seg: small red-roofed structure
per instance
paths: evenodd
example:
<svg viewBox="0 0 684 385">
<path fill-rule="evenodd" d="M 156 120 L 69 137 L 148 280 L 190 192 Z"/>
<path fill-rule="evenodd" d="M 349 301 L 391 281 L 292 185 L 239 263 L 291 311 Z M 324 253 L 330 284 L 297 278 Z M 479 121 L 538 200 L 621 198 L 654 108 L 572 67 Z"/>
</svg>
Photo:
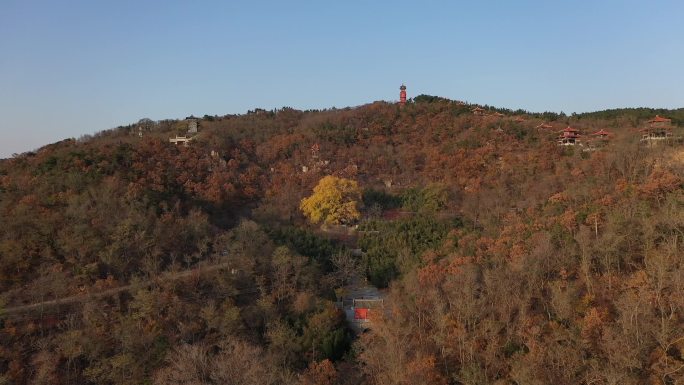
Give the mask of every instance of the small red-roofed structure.
<svg viewBox="0 0 684 385">
<path fill-rule="evenodd" d="M 400 100 L 399 104 L 403 106 L 404 105 L 406 104 L 407 97 L 406 88 L 406 87 L 403 83 L 400 87 Z"/>
<path fill-rule="evenodd" d="M 365 308 L 355 308 L 354 311 L 354 319 L 357 320 L 366 320 L 370 317 L 368 317 L 369 309 Z"/>
<path fill-rule="evenodd" d="M 581 135 L 579 130 L 568 126 L 567 128 L 561 131 L 558 140 L 558 144 L 564 146 L 572 146 L 580 144 L 580 139 Z"/>
<path fill-rule="evenodd" d="M 612 135 L 613 134 L 609 132 L 604 130 L 604 129 L 599 130 L 599 131 L 592 134 L 591 135 L 598 138 L 598 139 L 602 139 L 606 140 L 610 138 Z"/>
<path fill-rule="evenodd" d="M 612 133 L 601 128 L 600 130 L 589 135 L 587 142 L 587 148 L 583 151 L 594 151 L 601 147 L 605 146 L 610 139 L 613 135 Z"/>
<path fill-rule="evenodd" d="M 472 111 L 474 115 L 485 115 L 487 114 L 487 110 L 478 106 L 470 110 Z"/>
<path fill-rule="evenodd" d="M 672 138 L 672 130 L 671 119 L 666 118 L 656 115 L 655 118 L 648 121 L 648 126 L 647 126 L 641 130 L 642 134 L 642 141 L 653 141 L 664 140 Z"/>
</svg>

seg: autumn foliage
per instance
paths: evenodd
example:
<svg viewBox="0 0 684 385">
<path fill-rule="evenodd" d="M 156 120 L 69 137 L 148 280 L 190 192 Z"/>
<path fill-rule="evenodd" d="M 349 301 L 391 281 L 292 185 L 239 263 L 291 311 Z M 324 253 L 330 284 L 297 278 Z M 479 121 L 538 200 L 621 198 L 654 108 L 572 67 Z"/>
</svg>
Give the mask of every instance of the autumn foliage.
<svg viewBox="0 0 684 385">
<path fill-rule="evenodd" d="M 672 140 L 656 145 L 641 144 L 639 131 L 655 113 L 683 122 L 684 111 L 620 110 L 570 116 L 483 107 L 485 115 L 474 115 L 469 104 L 424 95 L 401 108 L 383 101 L 344 110 L 300 111 L 290 108 L 200 119 L 200 133 L 187 148 L 168 143 L 182 122 L 162 121 L 121 127 L 76 140 L 66 140 L 0 162 L 0 384 L 82 384 L 195 383 L 380 385 L 419 384 L 675 384 L 684 382 L 684 156 L 681 127 L 675 127 Z M 374 314 L 370 331 L 354 336 L 336 302 L 346 283 L 366 280 L 383 289 L 386 308 Z M 605 127 L 616 135 L 601 149 L 556 146 L 557 131 L 570 125 L 588 133 Z M 70 303 L 21 313 L 11 309 L 61 298 L 73 298 Z M 359 224 L 341 235 L 321 230 L 319 223 Z M 126 285 L 133 289 L 111 295 L 90 296 Z M 188 270 L 198 273 L 172 280 L 166 278 Z M 203 265 L 226 267 L 202 273 Z"/>
<path fill-rule="evenodd" d="M 347 223 L 360 219 L 359 207 L 361 200 L 361 191 L 358 186 L 358 183 L 352 180 L 331 176 L 325 176 L 319 182 L 313 190 L 313 195 L 302 200 L 300 206 L 303 213 L 314 223 L 338 224 Z"/>
</svg>

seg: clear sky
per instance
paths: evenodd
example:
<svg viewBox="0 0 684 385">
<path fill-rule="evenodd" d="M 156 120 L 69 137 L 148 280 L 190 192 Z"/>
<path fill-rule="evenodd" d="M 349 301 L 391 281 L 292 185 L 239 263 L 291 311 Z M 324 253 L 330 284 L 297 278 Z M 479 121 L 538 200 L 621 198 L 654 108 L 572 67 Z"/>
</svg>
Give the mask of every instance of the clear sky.
<svg viewBox="0 0 684 385">
<path fill-rule="evenodd" d="M 396 100 L 400 83 L 407 84 L 409 97 L 424 93 L 477 103 L 536 111 L 579 112 L 621 107 L 684 107 L 684 0 L 584 0 L 566 1 L 538 0 L 405 1 L 357 0 L 334 1 L 82 0 L 0 0 L 0 147 L 0 158 L 31 150 L 48 143 L 131 123 L 145 117 L 153 119 L 180 118 L 190 115 L 243 113 L 258 106 L 267 109 L 288 106 L 300 109 L 353 106 L 377 100 Z"/>
</svg>

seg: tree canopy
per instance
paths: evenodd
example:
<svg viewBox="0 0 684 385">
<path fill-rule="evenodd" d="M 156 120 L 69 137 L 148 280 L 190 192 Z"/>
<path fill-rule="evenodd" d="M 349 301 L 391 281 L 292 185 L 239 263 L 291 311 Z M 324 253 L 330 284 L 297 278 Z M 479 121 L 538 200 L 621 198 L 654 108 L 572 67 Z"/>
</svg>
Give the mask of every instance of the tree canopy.
<svg viewBox="0 0 684 385">
<path fill-rule="evenodd" d="M 301 210 L 313 223 L 338 224 L 344 224 L 349 223 L 360 218 L 359 205 L 361 201 L 361 191 L 357 182 L 352 180 L 333 176 L 324 176 L 313 190 L 313 195 L 302 200 L 300 206 Z"/>
<path fill-rule="evenodd" d="M 197 383 L 375 385 L 422 384 L 675 384 L 684 382 L 684 129 L 684 110 L 616 110 L 567 116 L 554 113 L 536 114 L 484 106 L 485 114 L 472 114 L 473 105 L 420 96 L 402 107 L 384 101 L 342 110 L 298 111 L 290 108 L 200 119 L 200 132 L 188 147 L 168 143 L 178 127 L 178 121 L 145 122 L 143 137 L 135 124 L 77 139 L 65 140 L 0 162 L 0 384 L 193 384 Z M 387 311 L 371 319 L 372 331 L 354 337 L 345 319 L 345 285 L 365 276 L 373 285 L 389 287 L 381 291 Z M 557 147 L 558 131 L 569 125 L 580 130 L 588 142 L 602 128 L 614 134 L 603 147 Z M 656 114 L 672 119 L 672 140 L 645 146 L 640 132 Z M 307 226 L 301 212 L 315 223 L 359 223 L 355 227 L 325 231 Z"/>
</svg>

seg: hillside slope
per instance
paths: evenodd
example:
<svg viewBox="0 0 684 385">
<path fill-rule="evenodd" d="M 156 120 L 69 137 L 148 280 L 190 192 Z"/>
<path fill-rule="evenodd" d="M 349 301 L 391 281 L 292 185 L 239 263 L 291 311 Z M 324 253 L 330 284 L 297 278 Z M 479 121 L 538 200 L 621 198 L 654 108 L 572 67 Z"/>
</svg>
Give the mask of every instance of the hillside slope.
<svg viewBox="0 0 684 385">
<path fill-rule="evenodd" d="M 656 113 L 673 118 L 675 136 L 681 135 L 680 110 L 628 110 L 576 115 L 537 114 L 486 107 L 481 115 L 463 103 L 425 96 L 403 106 L 379 102 L 342 110 L 300 111 L 289 108 L 199 119 L 199 132 L 187 146 L 170 144 L 169 138 L 187 134 L 187 121 L 141 122 L 77 140 L 67 140 L 0 162 L 0 303 L 6 308 L 111 290 L 116 296 L 87 295 L 64 306 L 0 318 L 0 382 L 16 383 L 190 383 L 483 384 L 667 384 L 682 381 L 684 360 L 684 252 L 684 165 L 677 139 L 646 147 L 639 132 Z M 358 228 L 338 237 L 306 222 L 299 209 L 300 202 L 327 175 L 356 180 L 364 191 Z M 389 310 L 373 321 L 373 331 L 354 337 L 335 303 L 342 287 L 356 276 L 367 277 L 375 286 L 388 286 Z M 587 135 L 605 128 L 612 133 L 608 142 L 590 146 L 557 146 L 557 133 L 569 125 Z M 183 273 L 202 264 L 231 267 L 196 276 Z M 177 272 L 182 280 L 157 279 Z"/>
</svg>

